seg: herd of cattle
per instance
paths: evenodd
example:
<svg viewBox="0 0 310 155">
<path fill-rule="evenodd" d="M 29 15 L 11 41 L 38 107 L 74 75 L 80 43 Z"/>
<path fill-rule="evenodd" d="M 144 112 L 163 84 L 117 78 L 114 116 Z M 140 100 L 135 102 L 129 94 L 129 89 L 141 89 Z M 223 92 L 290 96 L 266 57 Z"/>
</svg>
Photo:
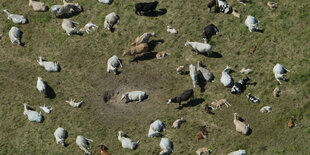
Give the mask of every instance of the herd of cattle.
<svg viewBox="0 0 310 155">
<path fill-rule="evenodd" d="M 202 36 L 204 42 L 194 42 L 186 41 L 185 46 L 190 45 L 197 54 L 206 54 L 212 57 L 212 46 L 208 43 L 213 35 L 217 34 L 220 30 L 213 24 L 209 24 L 204 29 Z M 226 87 L 231 87 L 231 94 L 240 94 L 245 91 L 247 85 L 251 84 L 255 85 L 257 83 L 248 83 L 252 79 L 247 77 L 235 83 L 229 73 L 233 70 L 228 66 L 223 70 L 220 82 Z M 145 53 L 149 51 L 148 42 L 150 38 L 156 36 L 154 32 L 146 32 L 134 40 L 131 45 L 133 46 L 128 50 L 124 50 L 122 56 L 130 55 L 134 57 L 137 55 Z M 214 81 L 214 76 L 212 72 L 202 66 L 198 60 L 197 66 L 189 64 L 189 74 L 195 89 L 198 80 L 204 80 L 208 82 Z M 52 17 L 57 17 L 69 14 L 76 14 L 83 11 L 82 6 L 77 3 L 69 3 L 64 0 L 62 5 L 54 5 L 49 8 L 52 13 Z M 89 33 L 97 27 L 94 23 L 87 23 L 84 27 L 79 30 L 75 27 L 76 22 L 63 18 L 62 27 L 69 36 L 73 34 L 80 34 L 83 32 Z M 208 5 L 209 13 L 214 5 L 215 7 L 215 12 L 222 12 L 226 14 L 232 14 L 240 19 L 240 14 L 224 0 L 212 0 Z M 135 13 L 138 15 L 143 15 L 143 13 L 156 10 L 158 2 L 153 2 L 135 3 Z M 180 109 L 182 106 L 181 102 L 190 100 L 194 95 L 193 89 L 188 89 L 178 95 L 168 100 L 168 104 L 173 103 L 178 103 Z M 132 91 L 122 95 L 121 100 L 126 99 L 126 103 L 133 101 L 140 102 L 147 98 L 146 92 L 140 91 Z M 157 137 L 162 136 L 161 132 L 166 130 L 165 124 L 159 120 L 155 120 L 150 126 L 148 137 Z M 136 149 L 140 141 L 134 142 L 123 132 L 119 130 L 118 135 L 118 139 L 121 143 L 123 148 L 132 149 Z M 29 121 L 38 122 L 43 122 L 44 118 L 41 113 L 27 108 L 28 104 L 24 104 L 24 115 L 28 116 Z M 38 64 L 43 67 L 49 72 L 60 72 L 60 67 L 58 63 L 44 60 L 40 55 L 39 57 Z M 238 118 L 237 113 L 234 113 L 234 122 L 237 132 L 247 135 L 251 133 L 251 128 Z M 122 67 L 121 60 L 115 55 L 107 60 L 107 72 L 111 72 L 118 74 L 117 68 Z M 104 27 L 113 32 L 113 26 L 119 22 L 120 18 L 114 11 L 105 17 Z M 215 108 L 207 104 L 205 108 L 207 113 L 214 114 L 214 111 L 224 105 L 228 108 L 231 106 L 226 99 L 220 99 L 211 103 Z M 276 80 L 281 84 L 281 80 L 287 80 L 284 75 L 290 71 L 280 64 L 276 64 L 273 69 Z M 21 41 L 22 31 L 18 28 L 14 26 L 9 30 L 9 37 L 12 43 L 23 45 Z M 76 139 L 76 145 L 87 154 L 92 154 L 89 150 L 89 144 L 92 140 L 79 135 Z M 56 143 L 65 146 L 65 140 L 68 136 L 68 132 L 64 128 L 58 127 L 54 133 Z M 173 151 L 173 143 L 167 138 L 162 138 L 160 144 L 161 151 L 160 154 L 171 154 Z M 25 24 L 29 21 L 24 16 L 10 13 L 6 9 L 2 11 L 7 14 L 9 20 L 16 24 Z M 259 22 L 254 16 L 248 16 L 245 21 L 245 24 L 248 28 L 250 32 L 259 31 L 258 26 Z M 41 77 L 38 77 L 36 86 L 39 92 L 45 96 L 48 96 L 48 87 Z M 42 2 L 29 0 L 29 5 L 35 11 L 47 11 L 48 7 Z M 197 140 L 207 138 L 208 134 L 205 125 L 198 130 L 196 137 Z M 83 101 L 77 102 L 71 98 L 70 101 L 66 101 L 69 105 L 76 108 L 80 107 Z M 173 123 L 172 128 L 180 128 L 181 124 L 186 121 L 183 117 Z M 195 152 L 199 155 L 205 153 L 209 153 L 211 150 L 204 146 Z M 260 102 L 259 98 L 247 93 L 247 97 L 252 103 Z M 100 155 L 106 155 L 111 154 L 106 150 L 104 145 L 100 145 Z M 229 153 L 231 155 L 241 155 L 246 154 L 246 150 L 239 150 Z M 263 113 L 271 112 L 271 106 L 265 106 L 259 110 Z M 47 114 L 52 111 L 52 107 L 48 107 L 44 106 L 39 107 Z M 184 66 L 177 67 L 178 74 L 186 74 Z M 167 26 L 167 32 L 174 34 L 178 34 L 177 30 Z M 159 60 L 168 54 L 164 52 L 158 52 L 156 56 Z M 280 97 L 280 90 L 277 86 L 273 92 L 275 97 Z M 241 73 L 250 74 L 254 70 L 242 68 Z M 288 126 L 293 128 L 295 120 L 293 116 L 289 121 Z M 273 9 L 277 7 L 276 3 L 268 2 L 267 5 Z M 97 0 L 100 2 L 110 4 L 114 1 L 111 0 Z M 255 46 L 249 53 L 253 54 L 256 48 Z M 245 5 L 245 1 L 239 0 L 241 4 Z"/>
</svg>

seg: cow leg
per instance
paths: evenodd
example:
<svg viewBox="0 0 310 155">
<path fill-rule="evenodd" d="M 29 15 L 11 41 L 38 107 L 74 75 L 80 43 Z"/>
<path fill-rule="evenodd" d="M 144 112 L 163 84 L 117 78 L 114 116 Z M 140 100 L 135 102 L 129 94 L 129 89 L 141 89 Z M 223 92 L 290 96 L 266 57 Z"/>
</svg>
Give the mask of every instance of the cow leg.
<svg viewBox="0 0 310 155">
<path fill-rule="evenodd" d="M 180 101 L 179 103 L 179 107 L 177 108 L 181 109 L 182 107 L 182 105 Z"/>
</svg>

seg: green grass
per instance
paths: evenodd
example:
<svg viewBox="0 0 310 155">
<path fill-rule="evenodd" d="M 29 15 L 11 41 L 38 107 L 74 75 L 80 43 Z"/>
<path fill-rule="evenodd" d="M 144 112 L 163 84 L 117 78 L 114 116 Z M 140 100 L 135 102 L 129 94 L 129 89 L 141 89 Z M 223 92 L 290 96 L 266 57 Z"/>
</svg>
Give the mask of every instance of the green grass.
<svg viewBox="0 0 310 155">
<path fill-rule="evenodd" d="M 245 6 L 239 4 L 235 1 L 228 2 L 241 13 L 241 19 L 225 14 L 207 13 L 207 1 L 197 0 L 180 0 L 160 1 L 157 9 L 166 8 L 168 12 L 162 16 L 152 17 L 138 16 L 134 14 L 134 3 L 139 1 L 116 0 L 112 5 L 101 4 L 96 1 L 73 0 L 83 5 L 84 11 L 70 19 L 79 23 L 78 28 L 90 21 L 100 27 L 89 35 L 77 36 L 68 36 L 61 27 L 62 19 L 52 18 L 50 12 L 35 12 L 29 7 L 27 1 L 19 1 L 1 0 L 0 10 L 7 9 L 12 13 L 25 15 L 30 22 L 25 25 L 17 25 L 8 20 L 5 14 L 0 14 L 0 32 L 4 35 L 0 42 L 0 144 L 0 154 L 84 154 L 75 144 L 76 136 L 82 135 L 95 141 L 90 144 L 91 152 L 98 154 L 98 145 L 102 143 L 106 145 L 111 153 L 123 155 L 132 154 L 158 154 L 160 138 L 146 138 L 150 121 L 160 119 L 167 125 L 167 131 L 162 134 L 174 142 L 174 154 L 193 154 L 198 148 L 206 146 L 210 148 L 213 154 L 223 154 L 240 149 L 246 149 L 249 154 L 307 154 L 309 150 L 310 101 L 309 97 L 310 83 L 309 56 L 310 20 L 309 11 L 310 2 L 306 0 L 296 1 L 283 0 L 278 2 L 279 9 L 271 10 L 266 6 L 267 1 L 253 1 Z M 205 100 L 202 104 L 177 110 L 177 104 L 168 105 L 166 100 L 193 86 L 189 75 L 177 75 L 175 69 L 180 65 L 185 65 L 187 70 L 190 64 L 195 64 L 199 59 L 215 76 L 215 83 L 206 83 L 205 92 L 201 92 L 199 87 L 195 89 L 195 98 L 201 98 Z M 157 36 L 150 40 L 165 40 L 157 44 L 152 52 L 167 51 L 170 55 L 161 60 L 153 59 L 130 63 L 131 57 L 121 57 L 122 51 L 129 48 L 132 41 L 142 33 L 156 31 Z M 259 84 L 255 86 L 249 86 L 245 92 L 238 96 L 230 94 L 230 89 L 224 88 L 220 82 L 221 72 L 229 64 L 236 72 L 231 74 L 235 81 L 246 76 L 237 72 L 243 67 L 255 70 L 249 77 Z M 219 35 L 213 36 L 211 43 L 214 51 L 221 54 L 223 58 L 209 58 L 202 55 L 197 55 L 184 45 L 186 40 L 202 42 L 202 29 L 211 22 L 220 29 Z M 44 104 L 54 107 L 51 114 L 44 114 L 45 120 L 42 124 L 30 122 L 24 114 L 22 103 L 27 103 L 36 111 Z M 146 91 L 149 95 L 148 99 L 138 104 L 133 103 L 125 104 L 119 101 L 122 94 L 134 90 Z M 244 136 L 236 132 L 233 120 L 233 112 L 236 112 L 249 123 L 254 132 L 249 136 Z M 134 141 L 140 140 L 140 146 L 134 151 L 123 149 L 116 136 L 119 130 L 125 131 Z M 277 63 L 281 63 L 292 71 L 287 76 L 291 80 L 279 86 L 272 72 L 272 68 Z M 232 106 L 229 110 L 224 107 L 213 115 L 208 115 L 204 111 L 205 104 L 225 97 Z M 44 98 L 36 89 L 36 80 L 39 75 L 55 90 L 56 99 Z M 120 75 L 106 73 L 106 60 L 115 54 L 123 60 L 123 67 Z M 52 61 L 58 61 L 62 69 L 60 73 L 49 73 L 37 64 L 38 55 Z M 24 32 L 22 39 L 25 44 L 25 48 L 11 43 L 7 33 L 12 26 L 16 26 Z M 115 32 L 111 33 L 103 27 L 104 17 L 111 12 L 116 12 L 120 17 L 120 23 L 115 26 Z M 259 28 L 264 30 L 264 33 L 250 33 L 243 22 L 250 13 L 261 21 Z M 53 134 L 57 127 L 62 127 L 69 131 L 68 148 L 56 144 Z M 208 123 L 209 138 L 196 143 L 195 137 L 198 127 Z M 86 102 L 79 108 L 72 108 L 64 101 L 73 98 Z M 251 104 L 244 95 L 250 92 L 261 99 L 261 104 Z M 183 116 L 187 121 L 177 130 L 171 128 L 172 122 Z M 297 126 L 291 130 L 287 126 L 288 119 L 293 115 L 297 120 Z M 266 105 L 272 106 L 273 110 L 270 114 L 260 114 L 259 109 Z M 172 35 L 165 31 L 167 24 L 177 29 L 180 34 Z M 272 95 L 273 89 L 278 86 L 282 89 L 281 97 L 275 99 Z M 106 104 L 103 99 L 106 91 L 114 92 L 113 97 Z M 62 3 L 57 0 L 43 0 L 49 6 Z M 256 45 L 258 48 L 254 55 L 248 55 L 249 49 Z"/>
</svg>

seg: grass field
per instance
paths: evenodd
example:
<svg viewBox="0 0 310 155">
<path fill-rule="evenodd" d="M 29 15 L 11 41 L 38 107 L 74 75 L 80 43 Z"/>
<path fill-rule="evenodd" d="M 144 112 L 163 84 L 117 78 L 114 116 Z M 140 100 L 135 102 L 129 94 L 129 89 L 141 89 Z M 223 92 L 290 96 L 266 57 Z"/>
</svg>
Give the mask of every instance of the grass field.
<svg viewBox="0 0 310 155">
<path fill-rule="evenodd" d="M 116 0 L 110 5 L 101 4 L 96 0 L 74 0 L 83 6 L 84 11 L 70 19 L 79 23 L 78 28 L 91 21 L 100 27 L 90 34 L 68 36 L 61 27 L 62 19 L 51 17 L 51 12 L 34 12 L 28 5 L 28 0 L 0 0 L 0 10 L 7 9 L 12 13 L 21 14 L 28 18 L 29 23 L 24 25 L 16 25 L 7 19 L 6 14 L 0 14 L 0 33 L 4 34 L 0 42 L 0 145 L 0 154 L 84 154 L 75 144 L 76 135 L 81 135 L 94 140 L 90 145 L 92 154 L 98 154 L 98 145 L 102 143 L 106 145 L 111 153 L 121 155 L 139 154 L 144 155 L 159 154 L 160 150 L 159 146 L 160 138 L 147 138 L 150 121 L 159 119 L 165 123 L 168 129 L 162 134 L 174 143 L 174 155 L 194 154 L 198 148 L 206 146 L 212 150 L 212 154 L 225 154 L 240 149 L 246 149 L 249 154 L 307 154 L 310 150 L 310 99 L 309 62 L 310 40 L 310 1 L 306 0 L 293 1 L 287 0 L 277 0 L 278 8 L 272 11 L 266 6 L 267 0 L 253 1 L 245 6 L 233 0 L 228 0 L 229 4 L 237 9 L 241 15 L 240 20 L 232 15 L 207 13 L 207 0 L 160 0 L 157 9 L 167 9 L 166 14 L 150 17 L 134 15 L 134 4 L 140 1 Z M 176 109 L 177 104 L 167 105 L 167 100 L 192 87 L 190 75 L 178 75 L 175 70 L 180 65 L 185 65 L 188 71 L 189 64 L 196 64 L 199 59 L 215 76 L 215 83 L 207 83 L 203 92 L 200 87 L 195 88 L 195 98 L 201 101 L 195 105 L 186 106 L 181 110 Z M 229 88 L 225 88 L 220 82 L 221 72 L 228 65 L 237 72 L 231 74 L 235 82 L 244 77 L 239 71 L 242 67 L 251 68 L 255 72 L 249 75 L 258 85 L 248 87 L 242 95 L 232 95 Z M 223 57 L 213 58 L 197 55 L 184 45 L 186 40 L 202 42 L 202 32 L 204 27 L 212 22 L 220 29 L 220 34 L 213 37 L 210 43 L 213 47 L 213 51 L 218 53 Z M 152 52 L 141 58 L 136 62 L 131 62 L 132 58 L 121 56 L 123 50 L 130 48 L 131 43 L 138 35 L 155 30 L 157 37 L 151 38 Z M 23 111 L 22 103 L 26 103 L 37 112 L 43 104 L 54 107 L 51 114 L 43 114 L 46 120 L 42 123 L 29 122 Z M 134 90 L 146 91 L 149 95 L 148 99 L 138 104 L 120 102 L 121 94 Z M 247 137 L 236 132 L 232 118 L 235 111 L 251 126 L 253 133 Z M 116 135 L 119 130 L 123 131 L 135 141 L 140 140 L 140 144 L 135 151 L 122 149 Z M 52 99 L 44 98 L 36 89 L 36 82 L 38 75 L 55 90 L 56 97 Z M 204 110 L 204 105 L 225 97 L 232 106 L 228 109 L 224 107 L 213 115 L 207 114 Z M 48 73 L 36 63 L 39 55 L 51 61 L 58 61 L 62 69 L 60 73 Z M 119 56 L 124 61 L 119 76 L 106 72 L 106 61 L 113 55 Z M 281 85 L 275 80 L 272 69 L 276 63 L 281 63 L 291 71 L 287 76 L 290 80 Z M 120 17 L 120 23 L 116 25 L 113 34 L 103 27 L 105 15 L 115 11 Z M 250 33 L 244 23 L 246 15 L 252 15 L 261 21 L 259 28 L 264 30 L 264 33 Z M 22 39 L 24 47 L 11 43 L 7 33 L 12 26 L 16 26 L 24 32 Z M 57 127 L 63 127 L 68 131 L 67 148 L 56 144 L 53 134 Z M 208 124 L 209 137 L 196 143 L 195 135 L 199 127 Z M 72 108 L 65 101 L 71 98 L 85 101 L 81 108 Z M 177 131 L 171 127 L 172 122 L 183 116 L 187 121 Z M 244 96 L 250 92 L 261 99 L 261 103 L 253 104 Z M 164 50 L 172 54 L 161 60 L 154 59 L 154 53 Z M 298 125 L 290 130 L 286 125 L 290 116 L 295 116 Z M 270 114 L 263 114 L 258 110 L 265 105 L 273 106 Z M 41 0 L 49 6 L 61 4 L 61 0 Z M 273 98 L 273 89 L 278 86 L 282 91 L 280 98 Z M 171 35 L 166 30 L 168 24 L 180 32 L 176 35 Z M 247 54 L 255 44 L 258 48 L 254 55 Z M 103 101 L 106 95 L 113 95 L 108 102 Z"/>
</svg>

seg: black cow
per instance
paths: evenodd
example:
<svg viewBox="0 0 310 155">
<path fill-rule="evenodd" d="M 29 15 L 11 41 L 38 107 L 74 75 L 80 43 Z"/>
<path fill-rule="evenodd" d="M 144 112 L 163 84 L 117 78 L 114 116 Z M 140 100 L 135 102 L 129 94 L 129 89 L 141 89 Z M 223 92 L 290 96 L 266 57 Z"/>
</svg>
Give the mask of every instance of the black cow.
<svg viewBox="0 0 310 155">
<path fill-rule="evenodd" d="M 205 42 L 206 43 L 211 40 L 211 38 L 212 36 L 217 34 L 219 31 L 217 27 L 213 24 L 211 24 L 207 25 L 204 29 L 203 34 L 203 39 Z"/>
<path fill-rule="evenodd" d="M 182 101 L 186 101 L 191 98 L 193 98 L 194 94 L 194 93 L 193 89 L 190 89 L 186 90 L 181 94 L 171 99 L 170 98 L 167 104 L 171 104 L 171 102 L 175 103 L 179 103 L 179 107 L 181 107 L 181 103 Z"/>
<path fill-rule="evenodd" d="M 210 14 L 212 7 L 216 5 L 216 0 L 210 0 L 212 1 L 208 3 L 208 11 Z"/>
<path fill-rule="evenodd" d="M 158 1 L 153 1 L 155 2 L 148 2 L 136 3 L 135 6 L 136 10 L 135 12 L 138 16 L 138 12 L 140 16 L 141 15 L 141 11 L 146 12 L 150 11 L 154 11 L 156 8 L 158 4 Z"/>
</svg>

